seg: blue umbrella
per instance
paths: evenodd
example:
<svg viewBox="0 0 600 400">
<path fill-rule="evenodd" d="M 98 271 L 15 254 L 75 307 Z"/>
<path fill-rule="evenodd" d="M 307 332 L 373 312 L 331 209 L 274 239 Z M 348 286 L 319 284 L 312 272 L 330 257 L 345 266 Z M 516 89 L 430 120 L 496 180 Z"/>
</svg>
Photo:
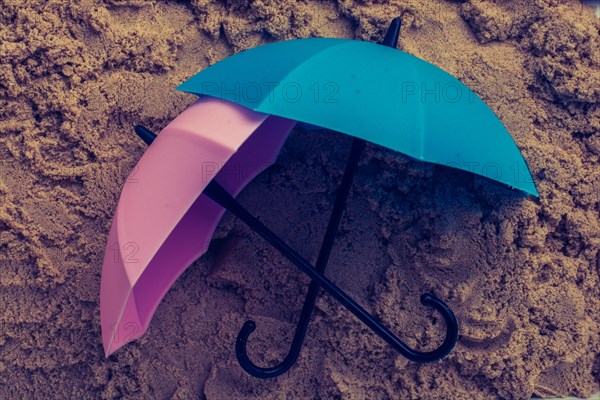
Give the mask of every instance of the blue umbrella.
<svg viewBox="0 0 600 400">
<path fill-rule="evenodd" d="M 504 126 L 484 102 L 461 82 L 433 65 L 396 49 L 401 19 L 397 18 L 391 24 L 383 46 L 367 42 L 339 39 L 301 39 L 270 44 L 236 54 L 204 70 L 183 83 L 178 89 L 202 96 L 212 96 L 235 102 L 253 110 L 348 134 L 354 137 L 351 152 L 315 268 L 249 213 L 222 187 L 214 180 L 207 186 L 204 193 L 251 227 L 312 279 L 309 290 L 289 354 L 278 366 L 263 369 L 250 361 L 246 349 L 247 340 L 256 327 L 253 321 L 246 322 L 236 341 L 236 353 L 241 366 L 252 375 L 263 378 L 278 376 L 288 370 L 298 357 L 318 291 L 323 288 L 402 355 L 415 362 L 432 362 L 445 357 L 453 348 L 458 338 L 458 324 L 453 313 L 443 301 L 428 293 L 421 296 L 421 302 L 440 312 L 446 324 L 446 338 L 437 349 L 427 352 L 419 352 L 407 346 L 323 275 L 362 150 L 367 140 L 424 161 L 445 165 L 482 175 L 534 196 L 538 194 L 524 159 Z M 154 135 L 140 127 L 137 132 L 149 143 Z M 524 173 L 508 174 L 516 169 Z"/>
</svg>

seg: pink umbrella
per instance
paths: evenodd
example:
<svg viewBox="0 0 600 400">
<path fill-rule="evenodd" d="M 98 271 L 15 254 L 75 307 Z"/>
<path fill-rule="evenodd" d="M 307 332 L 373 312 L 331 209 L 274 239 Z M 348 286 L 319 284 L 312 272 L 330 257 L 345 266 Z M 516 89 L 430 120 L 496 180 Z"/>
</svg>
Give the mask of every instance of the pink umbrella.
<svg viewBox="0 0 600 400">
<path fill-rule="evenodd" d="M 142 157 L 124 185 L 109 235 L 102 272 L 100 304 L 103 341 L 106 357 L 128 342 L 141 337 L 147 331 L 149 323 L 161 300 L 179 276 L 204 252 L 225 209 L 201 193 L 213 178 L 233 196 L 237 195 L 247 183 L 274 162 L 283 144 L 296 122 L 280 117 L 255 112 L 233 103 L 213 98 L 204 98 L 192 105 L 165 127 Z"/>
<path fill-rule="evenodd" d="M 421 296 L 421 303 L 437 310 L 444 318 L 447 332 L 443 343 L 433 351 L 421 352 L 409 347 L 331 281 L 322 274 L 339 224 L 364 141 L 355 138 L 326 232 L 316 268 L 248 212 L 234 197 L 254 177 L 272 163 L 295 122 L 287 119 L 258 113 L 226 101 L 208 98 L 194 104 L 166 127 L 159 136 L 140 126 L 135 130 L 150 147 L 130 176 L 121 196 L 110 233 L 103 268 L 101 290 L 101 319 L 104 347 L 107 356 L 128 342 L 143 335 L 162 298 L 181 273 L 198 257 L 203 254 L 219 220 L 226 209 L 251 228 L 402 355 L 415 362 L 431 362 L 441 359 L 451 351 L 459 337 L 456 317 L 443 301 L 428 293 Z M 248 337 L 255 328 L 254 321 L 246 321 L 236 340 L 236 354 L 241 366 L 253 376 L 264 378 L 278 376 L 294 365 L 306 328 L 295 334 L 292 351 L 283 363 L 271 368 L 256 367 L 247 357 L 246 344 Z M 308 319 L 306 310 L 312 308 L 311 303 L 303 309 L 303 319 Z M 204 124 L 198 127 L 196 121 Z"/>
</svg>

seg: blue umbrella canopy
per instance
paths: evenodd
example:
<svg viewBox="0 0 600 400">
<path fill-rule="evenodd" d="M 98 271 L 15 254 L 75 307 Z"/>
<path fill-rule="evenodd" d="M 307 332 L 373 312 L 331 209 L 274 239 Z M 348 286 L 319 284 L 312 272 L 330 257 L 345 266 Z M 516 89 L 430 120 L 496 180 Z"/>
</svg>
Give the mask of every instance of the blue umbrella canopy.
<svg viewBox="0 0 600 400">
<path fill-rule="evenodd" d="M 539 196 L 526 163 L 508 131 L 487 104 L 458 79 L 432 64 L 397 49 L 362 41 L 326 38 L 308 38 L 272 43 L 238 53 L 203 70 L 180 85 L 178 89 L 190 93 L 220 98 L 240 104 L 255 111 L 279 116 L 337 131 L 381 145 L 405 154 L 416 159 L 461 169 L 498 181 L 531 195 Z"/>
</svg>

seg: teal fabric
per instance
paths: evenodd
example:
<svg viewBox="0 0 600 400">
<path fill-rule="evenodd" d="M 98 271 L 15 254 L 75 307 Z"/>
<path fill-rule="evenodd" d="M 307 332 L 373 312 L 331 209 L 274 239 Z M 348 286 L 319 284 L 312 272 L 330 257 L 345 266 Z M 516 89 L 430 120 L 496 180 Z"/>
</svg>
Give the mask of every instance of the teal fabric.
<svg viewBox="0 0 600 400">
<path fill-rule="evenodd" d="M 417 159 L 465 170 L 487 177 L 536 196 L 538 192 L 524 159 L 505 127 L 487 105 L 464 84 L 438 67 L 399 50 L 368 42 L 342 39 L 311 38 L 277 42 L 238 53 L 203 70 L 180 85 L 178 89 L 186 92 L 217 97 L 237 103 L 259 112 L 280 116 L 352 135 L 403 153 Z"/>
</svg>

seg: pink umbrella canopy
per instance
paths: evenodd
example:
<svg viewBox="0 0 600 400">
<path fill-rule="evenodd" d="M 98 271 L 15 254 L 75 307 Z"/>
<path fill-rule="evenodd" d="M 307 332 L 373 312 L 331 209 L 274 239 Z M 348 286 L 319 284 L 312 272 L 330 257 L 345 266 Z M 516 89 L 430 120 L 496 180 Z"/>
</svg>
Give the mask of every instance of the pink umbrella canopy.
<svg viewBox="0 0 600 400">
<path fill-rule="evenodd" d="M 136 165 L 123 187 L 108 239 L 102 270 L 100 301 L 102 336 L 106 357 L 127 343 L 144 335 L 161 300 L 179 276 L 199 257 L 205 253 L 215 229 L 225 210 L 202 193 L 211 180 L 215 180 L 233 196 L 237 195 L 245 185 L 275 161 L 282 146 L 296 122 L 285 118 L 258 113 L 228 101 L 205 97 L 188 108 L 164 128 Z"/>
</svg>

